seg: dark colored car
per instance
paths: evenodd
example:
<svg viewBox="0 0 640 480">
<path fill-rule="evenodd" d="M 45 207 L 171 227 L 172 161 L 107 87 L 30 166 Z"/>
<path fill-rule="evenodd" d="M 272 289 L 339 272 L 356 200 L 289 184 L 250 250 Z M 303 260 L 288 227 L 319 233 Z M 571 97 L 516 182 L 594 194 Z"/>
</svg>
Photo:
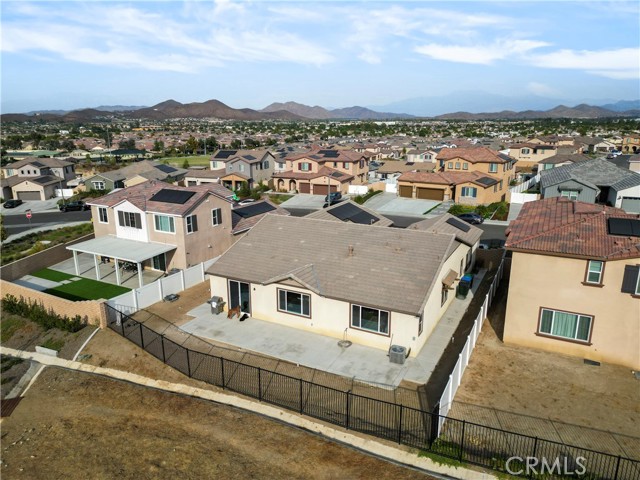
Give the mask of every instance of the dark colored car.
<svg viewBox="0 0 640 480">
<path fill-rule="evenodd" d="M 481 224 L 484 222 L 484 218 L 480 215 L 476 213 L 464 213 L 459 215 L 456 217 L 468 223 L 473 224 Z"/>
<path fill-rule="evenodd" d="M 339 192 L 331 192 L 330 194 L 325 197 L 325 204 L 330 205 L 332 205 L 338 202 L 342 199 L 342 194 Z"/>
<path fill-rule="evenodd" d="M 65 204 L 60 205 L 59 209 L 63 212 L 72 211 L 82 211 L 89 210 L 90 208 L 91 207 L 84 202 L 82 201 L 72 201 L 74 202 L 69 202 Z"/>
<path fill-rule="evenodd" d="M 14 208 L 24 203 L 23 200 L 19 199 L 12 199 L 8 200 L 3 204 L 4 208 Z"/>
</svg>

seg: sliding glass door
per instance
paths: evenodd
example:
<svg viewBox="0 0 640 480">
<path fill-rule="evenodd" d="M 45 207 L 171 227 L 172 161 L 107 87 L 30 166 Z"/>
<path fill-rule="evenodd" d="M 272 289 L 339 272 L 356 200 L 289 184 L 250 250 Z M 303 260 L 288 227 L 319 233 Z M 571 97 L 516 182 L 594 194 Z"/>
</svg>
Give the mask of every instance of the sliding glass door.
<svg viewBox="0 0 640 480">
<path fill-rule="evenodd" d="M 229 308 L 234 308 L 240 305 L 241 311 L 250 314 L 250 284 L 233 280 L 229 280 Z"/>
</svg>

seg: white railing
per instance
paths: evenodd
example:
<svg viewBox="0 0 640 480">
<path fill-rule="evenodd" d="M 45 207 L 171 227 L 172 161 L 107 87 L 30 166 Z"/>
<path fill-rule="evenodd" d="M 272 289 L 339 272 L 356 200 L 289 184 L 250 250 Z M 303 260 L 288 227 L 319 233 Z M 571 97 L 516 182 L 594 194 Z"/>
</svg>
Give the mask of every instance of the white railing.
<svg viewBox="0 0 640 480">
<path fill-rule="evenodd" d="M 521 193 L 527 190 L 536 184 L 539 183 L 540 179 L 540 174 L 539 172 L 536 176 L 531 178 L 523 183 L 510 188 L 511 193 Z"/>
<path fill-rule="evenodd" d="M 205 272 L 217 259 L 217 257 L 171 275 L 163 277 L 156 281 L 140 288 L 134 289 L 117 297 L 112 298 L 106 303 L 123 313 L 130 315 L 141 309 L 145 308 L 164 299 L 165 296 L 178 293 L 199 283 L 203 282 L 206 278 Z M 208 299 L 203 299 L 203 302 Z"/>
<path fill-rule="evenodd" d="M 482 307 L 475 320 L 471 331 L 468 336 L 462 351 L 453 369 L 439 402 L 440 407 L 439 410 L 438 437 L 441 430 L 454 398 L 462 379 L 463 373 L 469 362 L 470 357 L 481 331 L 482 326 L 497 290 L 503 275 L 504 265 L 504 256 L 490 287 L 489 291 L 485 297 Z"/>
</svg>

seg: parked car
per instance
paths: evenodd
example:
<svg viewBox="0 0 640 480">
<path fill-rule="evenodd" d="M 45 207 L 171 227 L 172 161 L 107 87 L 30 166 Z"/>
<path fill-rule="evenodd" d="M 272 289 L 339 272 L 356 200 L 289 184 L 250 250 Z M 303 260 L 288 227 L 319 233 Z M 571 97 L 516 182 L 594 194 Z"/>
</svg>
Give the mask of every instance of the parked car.
<svg viewBox="0 0 640 480">
<path fill-rule="evenodd" d="M 12 199 L 8 200 L 3 204 L 4 208 L 14 208 L 24 203 L 23 200 L 19 199 Z"/>
<path fill-rule="evenodd" d="M 69 202 L 65 204 L 60 205 L 59 209 L 63 212 L 72 211 L 82 211 L 89 210 L 90 208 L 91 207 L 84 202 L 82 201 L 72 201 L 74 202 Z"/>
<path fill-rule="evenodd" d="M 246 198 L 248 199 L 244 199 L 238 202 L 238 205 L 242 206 L 247 205 L 248 205 L 255 202 L 256 201 L 252 198 Z"/>
<path fill-rule="evenodd" d="M 468 223 L 476 225 L 477 224 L 481 224 L 484 222 L 484 218 L 480 215 L 476 213 L 464 213 L 459 215 L 456 217 Z"/>
<path fill-rule="evenodd" d="M 342 198 L 342 194 L 339 192 L 331 192 L 330 194 L 325 197 L 325 202 L 326 206 L 332 205 L 339 202 Z"/>
</svg>

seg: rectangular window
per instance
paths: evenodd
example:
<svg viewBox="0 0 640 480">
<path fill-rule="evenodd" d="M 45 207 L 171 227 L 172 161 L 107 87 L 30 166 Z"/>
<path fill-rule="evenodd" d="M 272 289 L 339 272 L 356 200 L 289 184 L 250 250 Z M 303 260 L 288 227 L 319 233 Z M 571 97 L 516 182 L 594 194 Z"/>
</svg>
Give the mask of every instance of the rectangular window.
<svg viewBox="0 0 640 480">
<path fill-rule="evenodd" d="M 102 223 L 108 223 L 108 215 L 107 208 L 105 207 L 98 207 L 99 218 L 99 222 Z"/>
<path fill-rule="evenodd" d="M 489 168 L 489 173 L 497 173 L 498 169 L 498 164 L 496 163 L 490 163 Z"/>
<path fill-rule="evenodd" d="M 268 169 L 269 167 L 269 163 L 268 161 L 264 161 L 263 164 L 263 169 Z"/>
<path fill-rule="evenodd" d="M 604 262 L 600 261 L 589 260 L 587 265 L 586 282 L 591 284 L 595 284 L 602 285 L 602 276 L 603 272 Z"/>
<path fill-rule="evenodd" d="M 453 162 L 449 162 L 448 165 L 448 169 L 453 169 Z"/>
<path fill-rule="evenodd" d="M 175 229 L 174 218 L 169 216 L 161 215 L 154 215 L 155 230 L 161 232 L 175 233 Z"/>
<path fill-rule="evenodd" d="M 307 317 L 310 317 L 310 295 L 286 290 L 278 289 L 278 310 L 284 312 Z"/>
<path fill-rule="evenodd" d="M 217 169 L 218 167 L 218 162 L 216 161 L 211 161 L 211 169 Z"/>
<path fill-rule="evenodd" d="M 500 180 L 499 185 L 499 189 L 502 190 L 503 188 L 503 180 Z"/>
<path fill-rule="evenodd" d="M 186 226 L 187 234 L 193 233 L 197 231 L 198 229 L 197 220 L 197 216 L 195 215 L 191 215 L 186 217 Z"/>
<path fill-rule="evenodd" d="M 141 216 L 139 213 L 128 212 L 118 211 L 118 215 L 119 225 L 123 227 L 129 227 L 138 229 L 142 229 Z"/>
<path fill-rule="evenodd" d="M 353 304 L 352 309 L 351 326 L 354 328 L 365 330 L 386 335 L 389 335 L 389 312 L 372 308 Z"/>
<path fill-rule="evenodd" d="M 468 165 L 467 163 L 463 163 L 462 165 L 462 169 L 464 170 L 468 170 Z"/>
<path fill-rule="evenodd" d="M 299 170 L 304 171 L 309 171 L 310 169 L 310 163 L 306 162 L 303 162 L 299 164 Z"/>
<path fill-rule="evenodd" d="M 442 286 L 441 297 L 441 308 L 445 304 L 448 298 L 448 287 L 445 285 Z"/>
<path fill-rule="evenodd" d="M 561 197 L 564 197 L 574 201 L 577 200 L 578 194 L 578 192 L 574 190 L 561 190 Z"/>
<path fill-rule="evenodd" d="M 93 189 L 96 190 L 105 190 L 105 183 L 102 181 L 92 181 Z"/>
<path fill-rule="evenodd" d="M 336 168 L 338 167 L 338 162 L 333 162 L 333 167 Z"/>
<path fill-rule="evenodd" d="M 458 170 L 462 167 L 460 167 L 460 162 L 456 162 L 455 165 L 455 169 Z"/>
<path fill-rule="evenodd" d="M 347 170 L 349 169 L 349 164 L 347 162 L 343 162 L 343 168 Z"/>
<path fill-rule="evenodd" d="M 530 149 L 526 148 L 523 148 L 522 150 L 522 154 L 525 154 L 526 155 L 530 153 Z"/>
<path fill-rule="evenodd" d="M 470 197 L 474 198 L 477 197 L 477 188 L 475 187 L 462 187 L 461 192 L 461 196 L 464 197 Z"/>
<path fill-rule="evenodd" d="M 423 330 L 423 315 L 420 315 L 418 322 L 418 336 L 420 336 L 422 334 Z"/>
<path fill-rule="evenodd" d="M 243 164 L 239 164 L 239 172 L 244 172 L 245 168 L 245 165 Z"/>
<path fill-rule="evenodd" d="M 584 342 L 588 342 L 590 338 L 591 328 L 593 317 L 591 316 L 547 309 L 542 308 L 541 312 L 538 332 L 542 334 Z"/>
<path fill-rule="evenodd" d="M 220 225 L 222 222 L 222 216 L 220 207 L 212 210 L 212 225 L 215 226 Z"/>
</svg>

